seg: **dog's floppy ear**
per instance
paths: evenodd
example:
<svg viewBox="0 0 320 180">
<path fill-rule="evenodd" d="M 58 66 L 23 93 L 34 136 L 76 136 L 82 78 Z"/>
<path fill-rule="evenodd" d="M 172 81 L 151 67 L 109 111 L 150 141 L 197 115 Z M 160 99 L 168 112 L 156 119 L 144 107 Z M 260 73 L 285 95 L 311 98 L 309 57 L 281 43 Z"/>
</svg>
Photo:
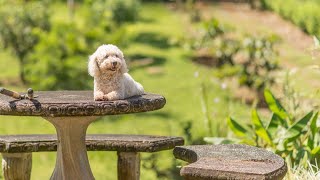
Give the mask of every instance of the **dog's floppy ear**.
<svg viewBox="0 0 320 180">
<path fill-rule="evenodd" d="M 100 68 L 98 67 L 96 55 L 94 54 L 89 57 L 88 67 L 88 71 L 89 75 L 93 77 L 99 75 L 100 73 Z"/>
<path fill-rule="evenodd" d="M 122 59 L 122 65 L 120 69 L 120 71 L 123 75 L 123 73 L 127 73 L 128 71 L 128 70 L 124 57 L 120 58 Z"/>
</svg>

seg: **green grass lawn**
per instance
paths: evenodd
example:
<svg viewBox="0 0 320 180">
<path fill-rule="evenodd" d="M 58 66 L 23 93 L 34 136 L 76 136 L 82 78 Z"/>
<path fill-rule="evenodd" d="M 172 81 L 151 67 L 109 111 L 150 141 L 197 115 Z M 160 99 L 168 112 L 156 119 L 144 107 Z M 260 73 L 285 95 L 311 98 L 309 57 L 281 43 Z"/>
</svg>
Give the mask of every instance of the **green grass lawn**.
<svg viewBox="0 0 320 180">
<path fill-rule="evenodd" d="M 7 51 L 2 51 L 0 48 L 0 86 L 2 84 L 8 88 L 13 88 L 19 90 L 23 89 L 24 88 L 20 87 L 21 82 L 20 82 L 18 74 L 19 74 L 19 63 L 18 59 L 14 58 L 11 53 Z"/>
</svg>

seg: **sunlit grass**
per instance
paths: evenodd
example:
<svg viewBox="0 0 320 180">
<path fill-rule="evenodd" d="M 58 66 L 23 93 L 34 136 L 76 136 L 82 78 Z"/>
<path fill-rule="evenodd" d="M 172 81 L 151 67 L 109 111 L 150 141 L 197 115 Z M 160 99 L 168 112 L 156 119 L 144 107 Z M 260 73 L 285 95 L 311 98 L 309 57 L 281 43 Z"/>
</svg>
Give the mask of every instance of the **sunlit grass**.
<svg viewBox="0 0 320 180">
<path fill-rule="evenodd" d="M 318 180 L 320 177 L 320 170 L 318 165 L 311 165 L 308 161 L 307 167 L 304 167 L 300 166 L 293 168 L 295 169 L 289 168 L 287 173 L 284 179 L 287 180 Z"/>
<path fill-rule="evenodd" d="M 9 51 L 0 50 L 0 80 L 4 81 L 5 80 L 9 81 L 10 80 L 14 79 L 15 81 L 17 78 L 17 77 L 19 70 L 19 66 L 18 59 L 12 57 L 12 53 L 11 55 Z"/>
</svg>

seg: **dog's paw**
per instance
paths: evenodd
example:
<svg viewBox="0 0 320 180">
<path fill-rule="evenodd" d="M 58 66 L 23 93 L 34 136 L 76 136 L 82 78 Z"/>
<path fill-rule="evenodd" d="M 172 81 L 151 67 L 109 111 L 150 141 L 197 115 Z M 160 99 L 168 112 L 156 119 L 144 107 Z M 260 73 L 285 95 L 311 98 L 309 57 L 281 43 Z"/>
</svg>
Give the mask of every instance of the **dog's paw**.
<svg viewBox="0 0 320 180">
<path fill-rule="evenodd" d="M 104 99 L 108 101 L 120 100 L 118 99 L 120 99 L 119 94 L 115 91 L 113 91 L 109 93 L 104 95 Z"/>
<path fill-rule="evenodd" d="M 104 100 L 104 96 L 95 96 L 94 99 L 96 101 L 103 101 Z"/>
<path fill-rule="evenodd" d="M 104 94 L 102 92 L 98 92 L 94 94 L 94 100 L 97 101 L 103 101 L 104 99 Z"/>
<path fill-rule="evenodd" d="M 111 100 L 109 96 L 108 98 L 108 95 L 103 95 L 103 99 L 106 101 L 107 101 Z"/>
</svg>

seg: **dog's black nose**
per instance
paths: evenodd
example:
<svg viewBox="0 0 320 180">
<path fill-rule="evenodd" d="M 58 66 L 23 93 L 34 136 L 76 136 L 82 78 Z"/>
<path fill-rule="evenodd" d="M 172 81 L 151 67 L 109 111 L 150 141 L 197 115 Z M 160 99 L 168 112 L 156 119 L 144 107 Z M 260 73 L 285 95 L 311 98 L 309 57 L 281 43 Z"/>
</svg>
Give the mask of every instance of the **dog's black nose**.
<svg viewBox="0 0 320 180">
<path fill-rule="evenodd" d="M 112 62 L 113 67 L 114 66 L 118 65 L 117 64 L 116 60 L 115 62 Z"/>
</svg>

